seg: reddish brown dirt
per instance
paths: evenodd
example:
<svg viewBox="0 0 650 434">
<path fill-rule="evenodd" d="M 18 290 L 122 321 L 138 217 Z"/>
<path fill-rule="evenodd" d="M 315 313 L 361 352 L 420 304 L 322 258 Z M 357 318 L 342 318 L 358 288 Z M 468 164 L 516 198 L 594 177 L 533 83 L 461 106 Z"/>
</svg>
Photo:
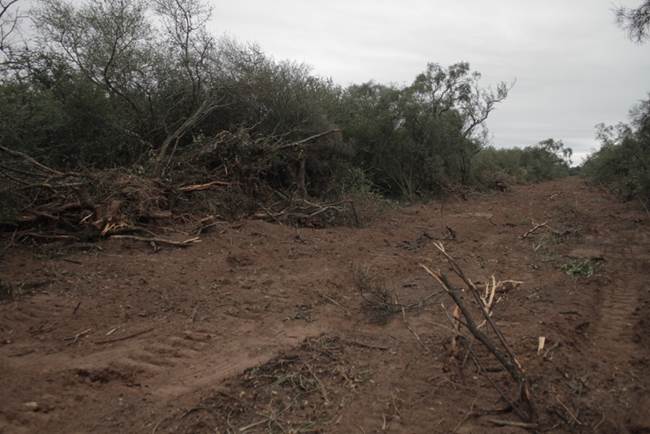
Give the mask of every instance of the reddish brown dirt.
<svg viewBox="0 0 650 434">
<path fill-rule="evenodd" d="M 103 433 L 232 432 L 443 433 L 525 432 L 522 428 L 495 426 L 489 418 L 517 421 L 515 415 L 477 416 L 478 410 L 504 407 L 490 381 L 504 389 L 510 386 L 503 372 L 480 373 L 470 360 L 464 367 L 449 358 L 450 324 L 440 304 L 451 305 L 442 295 L 423 308 L 381 318 L 365 306 L 355 285 L 359 268 L 387 287 L 405 304 L 415 302 L 437 289 L 417 264 L 447 268 L 431 243 L 448 225 L 458 236 L 444 244 L 471 277 L 481 282 L 489 278 L 521 280 L 524 284 L 502 295 L 494 316 L 530 377 L 540 417 L 540 432 L 650 433 L 650 295 L 647 284 L 650 265 L 650 219 L 646 213 L 584 185 L 578 178 L 516 188 L 511 192 L 473 197 L 468 201 L 447 201 L 441 217 L 439 202 L 389 211 L 367 228 L 298 229 L 255 221 L 226 224 L 190 248 L 153 251 L 143 244 L 115 240 L 101 244 L 101 250 L 11 250 L 0 265 L 0 278 L 22 294 L 0 304 L 0 433 Z M 592 277 L 569 276 L 562 269 L 574 257 L 598 257 Z M 544 229 L 522 240 L 532 221 L 546 222 L 564 235 L 553 237 Z M 499 366 L 474 343 L 483 367 Z M 545 353 L 537 355 L 538 336 L 546 336 Z"/>
</svg>

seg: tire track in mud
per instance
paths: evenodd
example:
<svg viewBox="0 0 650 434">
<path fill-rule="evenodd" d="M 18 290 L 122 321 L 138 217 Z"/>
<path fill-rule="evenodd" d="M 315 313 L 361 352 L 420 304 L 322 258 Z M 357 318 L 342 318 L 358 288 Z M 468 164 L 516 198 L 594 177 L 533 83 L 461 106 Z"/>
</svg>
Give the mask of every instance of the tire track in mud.
<svg viewBox="0 0 650 434">
<path fill-rule="evenodd" d="M 282 349 L 292 347 L 309 337 L 317 336 L 323 332 L 318 326 L 309 324 L 289 327 L 265 333 L 257 331 L 247 336 L 233 336 L 226 342 L 220 339 L 218 345 L 212 334 L 207 331 L 192 331 L 176 332 L 164 337 L 159 334 L 123 342 L 116 343 L 114 347 L 97 351 L 82 357 L 76 357 L 65 354 L 31 354 L 7 360 L 8 366 L 19 371 L 28 367 L 46 366 L 41 370 L 42 374 L 70 372 L 84 376 L 112 372 L 115 378 L 128 378 L 132 381 L 146 384 L 151 393 L 161 398 L 171 399 L 207 385 L 213 384 L 272 358 Z"/>
<path fill-rule="evenodd" d="M 639 299 L 637 288 L 623 284 L 612 285 L 605 289 L 604 299 L 600 309 L 600 317 L 598 321 L 598 326 L 593 341 L 599 346 L 601 351 L 606 354 L 612 359 L 626 360 L 632 352 L 634 352 L 635 345 L 632 339 L 634 334 L 633 325 L 633 314 L 638 303 Z"/>
<path fill-rule="evenodd" d="M 156 405 L 150 408 L 162 408 L 238 374 L 249 368 L 266 363 L 282 351 L 296 346 L 307 338 L 321 335 L 324 330 L 316 324 L 295 324 L 289 327 L 273 328 L 261 330 L 255 328 L 244 336 L 233 335 L 226 340 L 218 338 L 208 331 L 189 330 L 172 332 L 165 336 L 163 331 L 131 340 L 116 342 L 113 347 L 99 350 L 81 357 L 63 353 L 30 353 L 23 356 L 0 359 L 0 365 L 6 374 L 19 375 L 26 371 L 39 371 L 39 378 L 46 378 L 55 386 L 65 383 L 65 394 L 103 403 L 106 413 L 100 413 L 97 417 L 112 417 L 109 401 L 117 389 L 125 392 L 130 389 L 144 387 Z M 24 413 L 18 404 L 9 409 L 0 407 L 0 433 L 45 432 L 51 421 L 62 417 L 70 411 L 54 406 L 45 412 Z M 77 426 L 82 432 L 95 431 L 99 427 Z M 108 392 L 105 398 L 93 398 L 101 389 Z"/>
<path fill-rule="evenodd" d="M 642 245 L 625 245 L 617 243 L 608 247 L 607 261 L 611 263 L 618 272 L 612 282 L 602 288 L 602 300 L 599 310 L 599 317 L 595 333 L 592 340 L 611 360 L 628 361 L 637 353 L 637 344 L 634 339 L 636 321 L 635 314 L 641 301 L 641 291 L 644 289 L 628 277 L 638 273 L 643 273 L 650 269 L 650 262 L 647 254 L 648 250 Z"/>
<path fill-rule="evenodd" d="M 610 407 L 609 415 L 602 418 L 606 422 L 603 428 L 593 432 L 610 432 L 635 433 L 650 432 L 650 422 L 647 411 L 648 406 L 647 389 L 649 385 L 644 371 L 643 364 L 650 354 L 639 338 L 639 334 L 645 333 L 640 305 L 648 298 L 646 283 L 640 276 L 646 276 L 650 267 L 650 246 L 647 233 L 640 227 L 617 225 L 605 232 L 607 240 L 615 240 L 604 244 L 605 269 L 604 274 L 611 280 L 603 285 L 600 289 L 601 300 L 598 306 L 595 331 L 590 341 L 593 346 L 593 357 L 598 358 L 608 366 L 607 380 L 596 384 L 593 394 L 600 407 Z"/>
</svg>

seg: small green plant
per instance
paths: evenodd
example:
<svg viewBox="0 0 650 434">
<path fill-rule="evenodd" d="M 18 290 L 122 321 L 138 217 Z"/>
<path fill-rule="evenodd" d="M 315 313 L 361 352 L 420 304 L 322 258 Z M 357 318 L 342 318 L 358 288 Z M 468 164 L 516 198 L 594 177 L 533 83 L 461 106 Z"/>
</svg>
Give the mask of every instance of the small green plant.
<svg viewBox="0 0 650 434">
<path fill-rule="evenodd" d="M 589 277 L 593 276 L 596 270 L 596 264 L 592 260 L 588 259 L 584 259 L 582 260 L 576 260 L 563 265 L 560 270 L 564 271 L 567 275 L 574 277 Z"/>
</svg>

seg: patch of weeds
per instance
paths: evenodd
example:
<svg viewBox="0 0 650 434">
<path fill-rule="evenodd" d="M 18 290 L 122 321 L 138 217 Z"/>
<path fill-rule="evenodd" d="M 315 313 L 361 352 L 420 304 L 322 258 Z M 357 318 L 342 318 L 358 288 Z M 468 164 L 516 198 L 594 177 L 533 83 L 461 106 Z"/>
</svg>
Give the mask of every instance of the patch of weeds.
<svg viewBox="0 0 650 434">
<path fill-rule="evenodd" d="M 587 278 L 592 276 L 596 273 L 597 264 L 593 261 L 589 259 L 584 259 L 582 260 L 576 260 L 565 264 L 560 268 L 568 275 L 575 277 L 585 277 Z"/>
<path fill-rule="evenodd" d="M 534 250 L 540 257 L 541 262 L 559 265 L 563 263 L 563 257 L 559 252 L 557 248 L 568 243 L 574 243 L 580 241 L 583 237 L 580 228 L 573 228 L 563 227 L 560 229 L 550 228 L 542 233 L 537 233 L 532 245 Z M 571 264 L 561 265 L 561 269 L 571 275 L 575 275 L 582 276 L 582 274 L 574 274 L 574 272 L 568 272 L 564 267 L 570 267 Z"/>
<path fill-rule="evenodd" d="M 400 312 L 399 304 L 396 301 L 392 290 L 387 287 L 385 282 L 371 275 L 370 270 L 366 267 L 355 267 L 353 270 L 353 276 L 354 282 L 363 300 L 361 306 L 363 311 L 368 318 L 370 322 L 377 324 L 386 324 L 392 316 Z"/>
</svg>

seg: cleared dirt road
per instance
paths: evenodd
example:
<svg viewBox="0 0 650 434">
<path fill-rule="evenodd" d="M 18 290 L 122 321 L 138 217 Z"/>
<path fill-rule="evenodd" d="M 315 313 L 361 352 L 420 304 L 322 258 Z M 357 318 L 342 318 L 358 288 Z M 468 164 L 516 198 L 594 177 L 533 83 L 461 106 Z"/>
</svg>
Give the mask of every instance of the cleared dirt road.
<svg viewBox="0 0 650 434">
<path fill-rule="evenodd" d="M 633 204 L 625 204 L 574 179 L 515 188 L 505 193 L 476 196 L 467 201 L 424 204 L 390 211 L 366 228 L 298 229 L 255 221 L 225 223 L 189 249 L 153 251 L 144 245 L 113 241 L 82 249 L 12 250 L 0 262 L 0 277 L 26 294 L 0 304 L 0 433 L 304 432 L 373 432 L 444 433 L 523 432 L 522 428 L 497 426 L 478 410 L 503 406 L 491 382 L 506 390 L 507 378 L 494 361 L 476 345 L 479 362 L 449 360 L 450 324 L 443 310 L 452 304 L 441 294 L 421 308 L 383 317 L 365 305 L 357 287 L 359 269 L 384 286 L 405 305 L 419 301 L 438 289 L 417 264 L 447 269 L 432 243 L 454 231 L 457 239 L 442 241 L 472 279 L 483 282 L 492 277 L 522 281 L 521 285 L 501 294 L 494 316 L 530 376 L 540 415 L 540 432 L 650 433 L 650 216 Z M 534 223 L 547 222 L 553 232 L 544 227 L 522 240 Z M 538 336 L 546 336 L 545 350 L 538 355 Z M 507 413 L 498 419 L 517 420 Z"/>
</svg>

